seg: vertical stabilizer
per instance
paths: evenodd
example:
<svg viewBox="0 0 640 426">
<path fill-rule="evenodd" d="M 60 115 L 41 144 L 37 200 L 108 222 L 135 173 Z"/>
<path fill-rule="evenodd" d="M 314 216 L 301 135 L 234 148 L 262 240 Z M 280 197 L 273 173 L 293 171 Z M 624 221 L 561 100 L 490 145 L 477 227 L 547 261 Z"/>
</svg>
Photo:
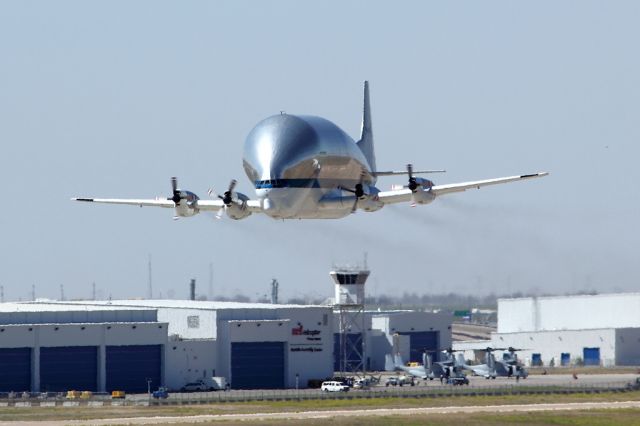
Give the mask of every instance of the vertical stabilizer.
<svg viewBox="0 0 640 426">
<path fill-rule="evenodd" d="M 426 352 L 424 352 L 423 355 L 423 365 L 427 373 L 430 373 L 432 370 L 432 356 Z"/>
<path fill-rule="evenodd" d="M 361 136 L 357 144 L 367 160 L 372 171 L 376 171 L 376 166 L 373 139 L 371 119 L 369 88 L 368 81 L 364 81 L 364 93 L 363 114 L 361 132 Z"/>
</svg>

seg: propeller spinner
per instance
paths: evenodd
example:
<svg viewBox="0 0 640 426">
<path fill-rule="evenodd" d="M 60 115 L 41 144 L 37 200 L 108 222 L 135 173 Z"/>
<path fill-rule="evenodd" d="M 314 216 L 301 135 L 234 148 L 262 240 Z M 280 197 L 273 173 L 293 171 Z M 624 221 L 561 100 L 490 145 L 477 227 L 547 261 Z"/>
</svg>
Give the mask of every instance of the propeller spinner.
<svg viewBox="0 0 640 426">
<path fill-rule="evenodd" d="M 218 196 L 223 202 L 226 206 L 230 206 L 233 201 L 233 192 L 237 183 L 236 179 L 232 179 L 229 185 L 228 190 L 224 192 L 223 196 L 219 195 Z"/>
</svg>

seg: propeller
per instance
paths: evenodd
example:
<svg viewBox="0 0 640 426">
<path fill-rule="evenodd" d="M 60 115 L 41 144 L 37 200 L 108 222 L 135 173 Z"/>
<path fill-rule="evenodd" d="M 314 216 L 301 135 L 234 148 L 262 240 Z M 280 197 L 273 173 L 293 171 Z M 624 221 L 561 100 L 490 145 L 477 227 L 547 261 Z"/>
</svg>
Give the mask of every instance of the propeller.
<svg viewBox="0 0 640 426">
<path fill-rule="evenodd" d="M 413 175 L 413 168 L 412 164 L 407 164 L 407 171 L 409 179 L 408 189 L 409 189 L 413 192 L 417 191 L 418 184 L 415 177 Z"/>
<path fill-rule="evenodd" d="M 364 173 L 365 172 L 361 173 L 359 183 L 357 183 L 353 189 L 348 188 L 340 186 L 339 189 L 355 194 L 355 200 L 352 208 L 350 213 L 354 213 L 357 211 L 358 201 L 366 195 L 363 185 L 364 177 Z"/>
<path fill-rule="evenodd" d="M 504 350 L 508 350 L 505 348 L 494 348 L 488 347 L 484 350 L 487 352 L 491 352 L 490 353 L 495 351 Z"/>
<path fill-rule="evenodd" d="M 224 192 L 223 195 L 216 194 L 212 187 L 208 191 L 209 196 L 213 198 L 218 197 L 223 203 L 225 208 L 220 209 L 215 216 L 216 219 L 221 219 L 223 214 L 226 210 L 234 201 L 234 190 L 237 184 L 237 180 L 232 179 L 228 187 L 227 191 Z"/>
<path fill-rule="evenodd" d="M 225 191 L 223 196 L 219 195 L 218 196 L 223 202 L 226 206 L 229 206 L 233 201 L 233 192 L 237 183 L 237 180 L 233 179 L 232 179 L 230 183 L 227 191 Z"/>
<path fill-rule="evenodd" d="M 173 201 L 177 206 L 183 198 L 179 189 L 178 188 L 177 177 L 172 177 L 171 179 L 172 193 L 172 197 L 168 197 L 167 200 Z"/>
</svg>

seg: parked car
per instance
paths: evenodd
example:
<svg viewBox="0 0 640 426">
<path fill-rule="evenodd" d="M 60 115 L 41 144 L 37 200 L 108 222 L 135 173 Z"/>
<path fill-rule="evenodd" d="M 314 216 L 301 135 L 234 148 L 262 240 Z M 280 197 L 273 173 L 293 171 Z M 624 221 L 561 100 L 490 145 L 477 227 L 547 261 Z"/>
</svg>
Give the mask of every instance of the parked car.
<svg viewBox="0 0 640 426">
<path fill-rule="evenodd" d="M 371 385 L 371 381 L 367 378 L 358 378 L 360 379 L 356 379 L 353 385 L 354 390 L 355 389 L 368 389 Z"/>
<path fill-rule="evenodd" d="M 337 381 L 325 381 L 327 382 L 323 382 L 321 386 L 321 390 L 325 392 L 346 392 L 349 390 L 349 386 Z"/>
<path fill-rule="evenodd" d="M 212 389 L 211 387 L 207 386 L 207 384 L 202 380 L 198 380 L 198 381 L 185 384 L 180 390 L 184 392 L 207 391 Z"/>
<path fill-rule="evenodd" d="M 414 377 L 398 376 L 393 376 L 388 378 L 385 384 L 385 386 L 398 386 L 403 387 L 401 386 L 406 385 L 415 386 L 415 382 L 413 378 Z"/>
<path fill-rule="evenodd" d="M 467 377 L 465 376 L 454 376 L 456 377 L 451 377 L 447 379 L 447 384 L 456 385 L 469 385 L 469 381 Z"/>
<path fill-rule="evenodd" d="M 162 387 L 160 387 L 160 388 L 152 393 L 153 398 L 158 399 L 164 399 L 168 398 L 169 394 L 166 388 Z"/>
<path fill-rule="evenodd" d="M 125 396 L 125 391 L 119 390 L 113 390 L 111 394 L 112 399 L 124 399 L 126 395 Z"/>
</svg>

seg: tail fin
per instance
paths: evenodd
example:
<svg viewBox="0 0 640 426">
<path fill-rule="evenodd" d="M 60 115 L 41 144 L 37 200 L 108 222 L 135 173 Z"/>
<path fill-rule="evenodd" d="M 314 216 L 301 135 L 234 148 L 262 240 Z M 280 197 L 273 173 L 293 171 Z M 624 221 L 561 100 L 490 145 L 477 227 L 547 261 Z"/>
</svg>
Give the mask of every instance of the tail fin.
<svg viewBox="0 0 640 426">
<path fill-rule="evenodd" d="M 495 357 L 493 353 L 489 353 L 488 356 L 487 364 L 490 370 L 495 370 Z"/>
<path fill-rule="evenodd" d="M 431 372 L 432 368 L 432 358 L 430 354 L 429 354 L 425 351 L 423 354 L 423 365 L 425 369 L 427 372 Z"/>
<path fill-rule="evenodd" d="M 464 355 L 461 353 L 459 353 L 456 360 L 458 366 L 465 366 L 466 364 L 466 360 L 465 362 Z"/>
<path fill-rule="evenodd" d="M 367 160 L 372 171 L 376 171 L 376 166 L 372 130 L 370 104 L 369 87 L 368 81 L 364 81 L 364 94 L 363 115 L 361 131 L 361 137 L 357 144 Z"/>
</svg>

